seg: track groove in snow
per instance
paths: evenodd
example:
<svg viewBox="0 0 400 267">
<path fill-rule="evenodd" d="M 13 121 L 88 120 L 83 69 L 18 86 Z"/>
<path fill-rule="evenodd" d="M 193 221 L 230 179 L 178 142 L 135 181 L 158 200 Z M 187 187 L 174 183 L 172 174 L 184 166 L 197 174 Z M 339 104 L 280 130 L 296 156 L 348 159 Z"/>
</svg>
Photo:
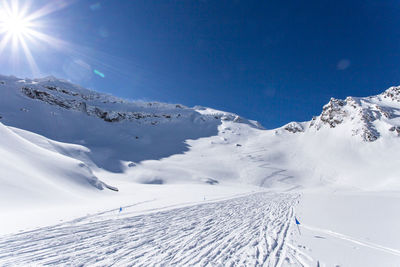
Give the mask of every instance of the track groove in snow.
<svg viewBox="0 0 400 267">
<path fill-rule="evenodd" d="M 343 240 L 357 244 L 362 246 L 392 254 L 396 256 L 400 256 L 400 251 L 396 249 L 391 248 L 376 244 L 371 242 L 365 241 L 360 240 L 356 238 L 329 230 L 322 229 L 305 225 L 302 224 L 301 227 L 314 232 L 318 232 L 324 234 Z"/>
<path fill-rule="evenodd" d="M 0 237 L 0 265 L 4 266 L 33 264 L 46 265 L 77 265 L 86 264 L 92 266 L 140 266 L 194 266 L 280 266 L 286 260 L 294 258 L 287 254 L 285 242 L 288 236 L 293 216 L 293 206 L 296 202 L 297 195 L 289 194 L 259 193 L 228 200 L 127 217 L 110 216 L 95 221 L 92 216 L 74 223 L 69 222 L 28 232 Z"/>
</svg>

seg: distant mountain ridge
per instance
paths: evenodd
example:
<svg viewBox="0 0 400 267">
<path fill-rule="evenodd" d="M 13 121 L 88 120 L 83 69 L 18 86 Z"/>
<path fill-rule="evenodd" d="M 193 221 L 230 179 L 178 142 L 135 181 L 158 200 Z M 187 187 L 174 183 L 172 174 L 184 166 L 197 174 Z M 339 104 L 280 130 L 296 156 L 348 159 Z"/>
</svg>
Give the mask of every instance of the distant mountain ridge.
<svg viewBox="0 0 400 267">
<path fill-rule="evenodd" d="M 29 131 L 60 142 L 85 145 L 90 149 L 90 157 L 94 164 L 108 170 L 118 172 L 122 171 L 119 160 L 139 161 L 150 159 L 157 159 L 186 151 L 188 147 L 186 140 L 212 136 L 217 134 L 219 125 L 224 121 L 231 121 L 237 123 L 242 123 L 257 129 L 264 129 L 258 122 L 245 119 L 235 114 L 199 106 L 190 108 L 180 104 L 172 104 L 156 102 L 130 101 L 110 95 L 89 90 L 64 80 L 58 79 L 52 76 L 38 79 L 21 79 L 11 76 L 0 76 L 0 121 L 6 125 Z"/>
<path fill-rule="evenodd" d="M 375 141 L 382 136 L 390 135 L 395 136 L 400 136 L 400 86 L 397 87 L 391 87 L 379 95 L 366 97 L 348 97 L 344 100 L 337 99 L 333 98 L 324 106 L 321 114 L 313 118 L 310 122 L 301 124 L 300 123 L 292 122 L 282 127 L 288 131 L 294 133 L 314 130 L 318 131 L 322 128 L 328 128 L 349 127 L 348 133 L 352 135 L 361 137 L 364 141 L 371 142 Z"/>
<path fill-rule="evenodd" d="M 127 121 L 155 125 L 161 123 L 178 121 L 184 118 L 190 118 L 201 122 L 213 120 L 224 120 L 245 123 L 260 129 L 264 129 L 260 123 L 245 119 L 235 114 L 202 107 L 189 108 L 180 104 L 171 104 L 156 102 L 129 101 L 110 95 L 89 90 L 64 80 L 58 79 L 52 76 L 38 79 L 21 79 L 14 77 L 0 76 L 0 87 L 7 87 L 7 83 L 15 83 L 21 94 L 31 99 L 39 101 L 68 110 L 81 112 L 108 122 L 116 122 Z M 349 128 L 349 135 L 361 137 L 363 141 L 371 142 L 376 141 L 380 136 L 388 135 L 400 136 L 400 86 L 395 86 L 388 89 L 379 95 L 366 97 L 348 97 L 344 100 L 333 98 L 323 107 L 320 115 L 314 117 L 308 122 L 291 122 L 280 128 L 292 133 L 298 133 L 314 130 L 318 131 L 323 128 L 337 128 L 347 124 Z M 24 107 L 20 107 L 22 111 L 27 111 Z"/>
<path fill-rule="evenodd" d="M 306 122 L 291 122 L 277 129 L 266 130 L 257 122 L 243 118 L 236 114 L 199 106 L 191 108 L 180 104 L 170 104 L 155 102 L 129 101 L 109 95 L 92 91 L 66 81 L 51 77 L 39 79 L 21 79 L 14 77 L 0 76 L 0 128 L 3 139 L 0 145 L 0 156 L 4 157 L 0 164 L 0 185 L 9 187 L 8 197 L 4 194 L 4 201 L 12 195 L 26 195 L 29 200 L 35 201 L 50 194 L 56 198 L 75 199 L 94 192 L 105 194 L 117 194 L 112 190 L 123 190 L 127 183 L 142 184 L 196 183 L 203 184 L 243 183 L 258 186 L 294 190 L 316 186 L 346 186 L 370 189 L 380 188 L 385 190 L 400 186 L 399 178 L 400 87 L 392 87 L 381 94 L 369 97 L 348 97 L 344 100 L 332 98 L 323 108 L 321 114 Z"/>
<path fill-rule="evenodd" d="M 190 108 L 180 104 L 171 104 L 155 102 L 128 101 L 111 95 L 98 93 L 73 84 L 67 81 L 58 79 L 52 76 L 39 79 L 22 79 L 0 76 L 1 85 L 6 87 L 8 83 L 13 83 L 21 92 L 24 96 L 32 99 L 42 101 L 48 104 L 60 107 L 64 109 L 71 110 L 80 111 L 90 116 L 97 117 L 107 122 L 134 121 L 141 123 L 149 123 L 154 125 L 162 122 L 175 120 L 200 115 L 198 119 L 203 121 L 210 120 L 234 120 L 238 122 L 249 123 L 255 127 L 262 128 L 260 124 L 242 118 L 235 114 L 213 110 L 215 113 L 207 112 L 197 112 L 197 110 L 205 110 L 202 107 Z"/>
</svg>

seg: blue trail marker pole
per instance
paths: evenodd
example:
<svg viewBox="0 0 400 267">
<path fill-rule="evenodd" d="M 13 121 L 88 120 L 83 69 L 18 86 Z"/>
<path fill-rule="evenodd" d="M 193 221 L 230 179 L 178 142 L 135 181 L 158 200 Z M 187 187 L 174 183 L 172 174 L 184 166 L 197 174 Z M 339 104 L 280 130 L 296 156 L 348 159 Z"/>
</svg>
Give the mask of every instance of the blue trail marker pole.
<svg viewBox="0 0 400 267">
<path fill-rule="evenodd" d="M 301 236 L 300 228 L 299 227 L 300 223 L 296 217 L 295 218 L 295 222 L 299 233 Z"/>
</svg>

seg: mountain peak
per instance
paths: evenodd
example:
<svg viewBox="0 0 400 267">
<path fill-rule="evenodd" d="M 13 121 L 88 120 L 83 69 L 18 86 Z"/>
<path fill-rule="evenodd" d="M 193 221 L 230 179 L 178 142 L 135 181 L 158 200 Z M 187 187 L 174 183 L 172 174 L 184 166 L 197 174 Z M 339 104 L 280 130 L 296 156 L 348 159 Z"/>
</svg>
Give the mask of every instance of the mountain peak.
<svg viewBox="0 0 400 267">
<path fill-rule="evenodd" d="M 310 121 L 308 129 L 318 131 L 324 128 L 330 128 L 335 131 L 337 130 L 332 128 L 341 128 L 353 136 L 360 136 L 364 141 L 371 142 L 375 141 L 383 135 L 400 135 L 400 122 L 398 118 L 400 115 L 400 105 L 397 103 L 400 102 L 400 86 L 395 87 L 391 87 L 379 95 L 367 97 L 348 97 L 344 100 L 333 98 L 324 106 L 320 115 L 315 117 Z M 299 130 L 293 131 L 293 123 L 287 125 L 284 129 L 292 133 L 303 132 Z"/>
<path fill-rule="evenodd" d="M 388 89 L 381 94 L 384 97 L 382 98 L 387 98 L 393 100 L 391 101 L 395 101 L 400 102 L 400 86 L 393 86 Z"/>
</svg>

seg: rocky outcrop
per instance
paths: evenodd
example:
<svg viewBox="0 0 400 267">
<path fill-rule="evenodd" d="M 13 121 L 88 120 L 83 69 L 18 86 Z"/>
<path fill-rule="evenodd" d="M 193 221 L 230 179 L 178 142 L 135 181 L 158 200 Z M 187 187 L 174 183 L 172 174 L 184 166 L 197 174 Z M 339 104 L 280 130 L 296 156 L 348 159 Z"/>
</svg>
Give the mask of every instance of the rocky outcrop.
<svg viewBox="0 0 400 267">
<path fill-rule="evenodd" d="M 289 123 L 284 126 L 283 125 L 283 129 L 289 132 L 293 133 L 304 132 L 304 128 L 303 127 L 300 123 L 296 122 L 291 122 Z"/>
<path fill-rule="evenodd" d="M 70 109 L 83 112 L 88 115 L 97 117 L 107 122 L 119 122 L 125 120 L 137 120 L 149 118 L 160 118 L 171 119 L 173 115 L 167 114 L 152 114 L 140 112 L 122 112 L 109 110 L 105 110 L 97 106 L 89 105 L 87 102 L 74 99 L 66 99 L 49 93 L 45 91 L 28 87 L 22 87 L 21 91 L 25 95 L 30 98 L 40 100 L 47 103 L 51 105 L 55 105 L 65 109 Z M 81 96 L 80 94 L 76 94 L 68 93 L 68 95 Z M 47 89 L 52 90 L 59 91 L 58 89 L 50 88 L 46 87 Z M 61 92 L 64 93 L 65 89 Z"/>
<path fill-rule="evenodd" d="M 203 122 L 210 120 L 220 120 L 233 121 L 239 123 L 247 123 L 258 128 L 262 128 L 262 126 L 253 122 L 247 120 L 234 114 L 226 113 L 217 111 L 211 114 L 201 114 L 195 109 L 188 108 L 182 105 L 177 104 L 173 105 L 155 102 L 128 102 L 109 95 L 102 94 L 81 88 L 74 89 L 74 85 L 66 84 L 66 88 L 61 87 L 66 82 L 60 82 L 56 80 L 51 81 L 28 83 L 27 81 L 19 82 L 25 84 L 21 89 L 22 94 L 29 98 L 45 102 L 45 103 L 56 106 L 63 109 L 74 110 L 103 120 L 106 122 L 114 123 L 124 121 L 134 121 L 140 123 L 147 123 L 153 125 L 157 125 L 163 122 L 186 119 Z M 119 110 L 120 106 L 125 109 L 128 107 L 134 107 L 140 111 L 135 112 L 123 110 Z"/>
<path fill-rule="evenodd" d="M 323 110 L 320 116 L 320 120 L 324 123 L 329 125 L 331 127 L 329 128 L 334 128 L 339 124 L 343 123 L 343 118 L 346 114 L 343 108 L 346 104 L 346 101 L 341 100 L 333 98 L 332 97 L 328 104 L 326 104 L 323 108 Z"/>
<path fill-rule="evenodd" d="M 42 91 L 35 89 L 27 87 L 22 87 L 21 92 L 22 90 L 22 93 L 31 98 L 40 100 L 52 105 L 56 105 L 66 109 L 71 109 L 74 105 L 74 101 L 67 100 L 63 99 L 59 99 L 52 95 L 44 91 Z"/>
<path fill-rule="evenodd" d="M 393 86 L 395 87 L 391 87 L 384 92 L 382 93 L 382 97 L 385 98 L 389 99 L 393 101 L 400 102 L 400 86 Z"/>
<path fill-rule="evenodd" d="M 347 97 L 345 100 L 341 100 L 333 98 L 323 108 L 323 110 L 320 116 L 312 120 L 309 127 L 313 127 L 318 130 L 325 126 L 329 126 L 330 128 L 334 128 L 343 123 L 349 121 L 354 121 L 353 125 L 352 134 L 360 136 L 366 141 L 375 141 L 380 135 L 372 123 L 374 121 L 380 116 L 380 112 L 373 112 L 370 107 L 362 107 L 361 101 L 352 97 Z"/>
<path fill-rule="evenodd" d="M 390 124 L 392 119 L 396 117 L 396 112 L 400 112 L 397 108 L 389 107 L 382 102 L 382 99 L 389 99 L 397 102 L 400 98 L 400 87 L 391 87 L 383 93 L 381 95 L 363 98 L 349 97 L 343 100 L 331 98 L 328 104 L 325 105 L 321 114 L 310 121 L 309 128 L 319 130 L 324 127 L 335 128 L 343 124 L 349 124 L 351 129 L 352 135 L 362 137 L 363 141 L 372 142 L 378 139 L 382 134 L 376 128 L 375 122 L 380 121 Z"/>
</svg>

